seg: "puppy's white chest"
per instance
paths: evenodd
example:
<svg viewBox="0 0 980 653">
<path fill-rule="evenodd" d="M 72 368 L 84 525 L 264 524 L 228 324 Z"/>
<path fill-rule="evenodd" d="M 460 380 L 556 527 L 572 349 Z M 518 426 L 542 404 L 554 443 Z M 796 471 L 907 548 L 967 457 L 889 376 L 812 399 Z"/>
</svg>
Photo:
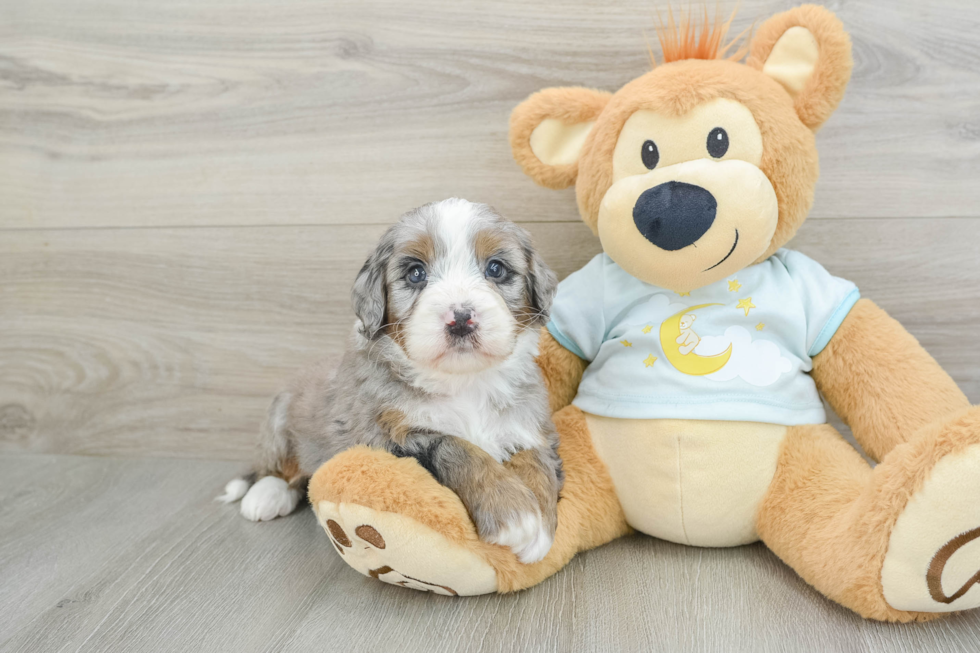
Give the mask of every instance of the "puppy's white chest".
<svg viewBox="0 0 980 653">
<path fill-rule="evenodd" d="M 539 446 L 540 435 L 536 426 L 520 419 L 520 412 L 509 408 L 499 409 L 486 399 L 486 395 L 473 392 L 434 401 L 422 421 L 437 432 L 462 438 L 478 446 L 499 461 L 507 460 L 515 450 Z"/>
</svg>

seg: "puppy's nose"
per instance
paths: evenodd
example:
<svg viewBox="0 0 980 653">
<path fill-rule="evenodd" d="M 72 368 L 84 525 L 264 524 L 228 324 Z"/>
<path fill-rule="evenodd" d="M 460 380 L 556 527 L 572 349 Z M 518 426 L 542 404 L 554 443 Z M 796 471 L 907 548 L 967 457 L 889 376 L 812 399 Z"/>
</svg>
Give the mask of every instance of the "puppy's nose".
<svg viewBox="0 0 980 653">
<path fill-rule="evenodd" d="M 449 334 L 458 337 L 464 337 L 474 332 L 477 328 L 477 324 L 472 311 L 465 309 L 460 310 L 454 309 L 450 318 L 447 314 L 446 328 Z"/>
<path fill-rule="evenodd" d="M 639 197 L 634 205 L 633 214 L 634 223 L 642 235 L 650 242 L 663 250 L 672 251 L 678 250 L 694 243 L 704 235 L 711 226 L 716 216 L 717 202 L 711 193 L 702 187 L 678 181 L 670 181 L 644 191 Z"/>
</svg>

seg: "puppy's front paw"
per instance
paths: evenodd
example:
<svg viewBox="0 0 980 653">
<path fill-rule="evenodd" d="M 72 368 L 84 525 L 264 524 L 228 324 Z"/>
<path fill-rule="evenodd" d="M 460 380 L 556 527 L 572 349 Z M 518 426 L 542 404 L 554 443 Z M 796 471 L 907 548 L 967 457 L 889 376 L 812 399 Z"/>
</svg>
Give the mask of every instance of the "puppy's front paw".
<svg viewBox="0 0 980 653">
<path fill-rule="evenodd" d="M 510 548 L 522 563 L 530 564 L 543 559 L 551 547 L 554 537 L 554 529 L 547 526 L 534 495 L 525 485 L 515 478 L 485 489 L 478 506 L 471 506 L 470 510 L 479 534 L 484 541 Z"/>
<path fill-rule="evenodd" d="M 299 491 L 291 489 L 285 480 L 272 476 L 266 476 L 261 479 L 250 488 L 242 499 L 240 511 L 243 517 L 252 521 L 268 521 L 280 516 L 285 516 L 294 511 L 299 500 Z"/>
<path fill-rule="evenodd" d="M 522 563 L 529 564 L 537 562 L 543 559 L 551 548 L 555 534 L 545 527 L 544 521 L 538 512 L 521 514 L 507 522 L 497 535 L 488 540 L 492 543 L 502 545 L 510 548 Z"/>
</svg>

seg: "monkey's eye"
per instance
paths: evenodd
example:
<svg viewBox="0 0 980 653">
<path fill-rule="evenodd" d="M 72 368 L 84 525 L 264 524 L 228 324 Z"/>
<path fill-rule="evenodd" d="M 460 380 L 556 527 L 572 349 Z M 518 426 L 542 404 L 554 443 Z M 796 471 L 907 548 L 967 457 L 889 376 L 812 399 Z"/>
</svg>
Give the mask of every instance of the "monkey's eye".
<svg viewBox="0 0 980 653">
<path fill-rule="evenodd" d="M 723 128 L 717 127 L 709 132 L 706 145 L 708 153 L 714 158 L 720 158 L 725 155 L 729 148 L 729 138 L 727 133 Z"/>
<path fill-rule="evenodd" d="M 641 147 L 641 158 L 643 163 L 647 169 L 654 169 L 657 165 L 659 161 L 659 151 L 655 142 L 651 140 L 646 140 Z"/>
<path fill-rule="evenodd" d="M 500 261 L 492 260 L 488 262 L 485 274 L 488 277 L 495 279 L 499 279 L 503 277 L 506 271 L 505 266 Z"/>
<path fill-rule="evenodd" d="M 417 264 L 410 267 L 405 278 L 409 284 L 416 285 L 423 283 L 427 277 L 425 268 L 421 264 Z"/>
</svg>

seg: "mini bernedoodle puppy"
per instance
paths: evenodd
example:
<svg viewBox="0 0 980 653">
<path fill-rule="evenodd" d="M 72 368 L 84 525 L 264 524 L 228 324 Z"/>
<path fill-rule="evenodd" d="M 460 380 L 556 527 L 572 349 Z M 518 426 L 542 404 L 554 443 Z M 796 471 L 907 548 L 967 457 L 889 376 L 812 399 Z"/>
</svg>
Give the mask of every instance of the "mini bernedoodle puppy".
<svg viewBox="0 0 980 653">
<path fill-rule="evenodd" d="M 564 479 L 544 381 L 535 360 L 540 329 L 547 321 L 557 279 L 534 249 L 527 233 L 486 206 L 452 198 L 410 211 L 386 232 L 356 278 L 352 292 L 353 307 L 358 318 L 339 369 L 317 366 L 300 375 L 274 399 L 261 435 L 259 458 L 251 475 L 230 481 L 219 501 L 231 502 L 242 498 L 241 514 L 252 521 L 269 520 L 295 510 L 310 475 L 324 462 L 348 448 L 361 444 L 384 449 L 399 457 L 412 457 L 462 499 L 482 540 L 510 547 L 524 564 L 541 560 L 551 547 L 557 522 L 557 500 Z"/>
</svg>

